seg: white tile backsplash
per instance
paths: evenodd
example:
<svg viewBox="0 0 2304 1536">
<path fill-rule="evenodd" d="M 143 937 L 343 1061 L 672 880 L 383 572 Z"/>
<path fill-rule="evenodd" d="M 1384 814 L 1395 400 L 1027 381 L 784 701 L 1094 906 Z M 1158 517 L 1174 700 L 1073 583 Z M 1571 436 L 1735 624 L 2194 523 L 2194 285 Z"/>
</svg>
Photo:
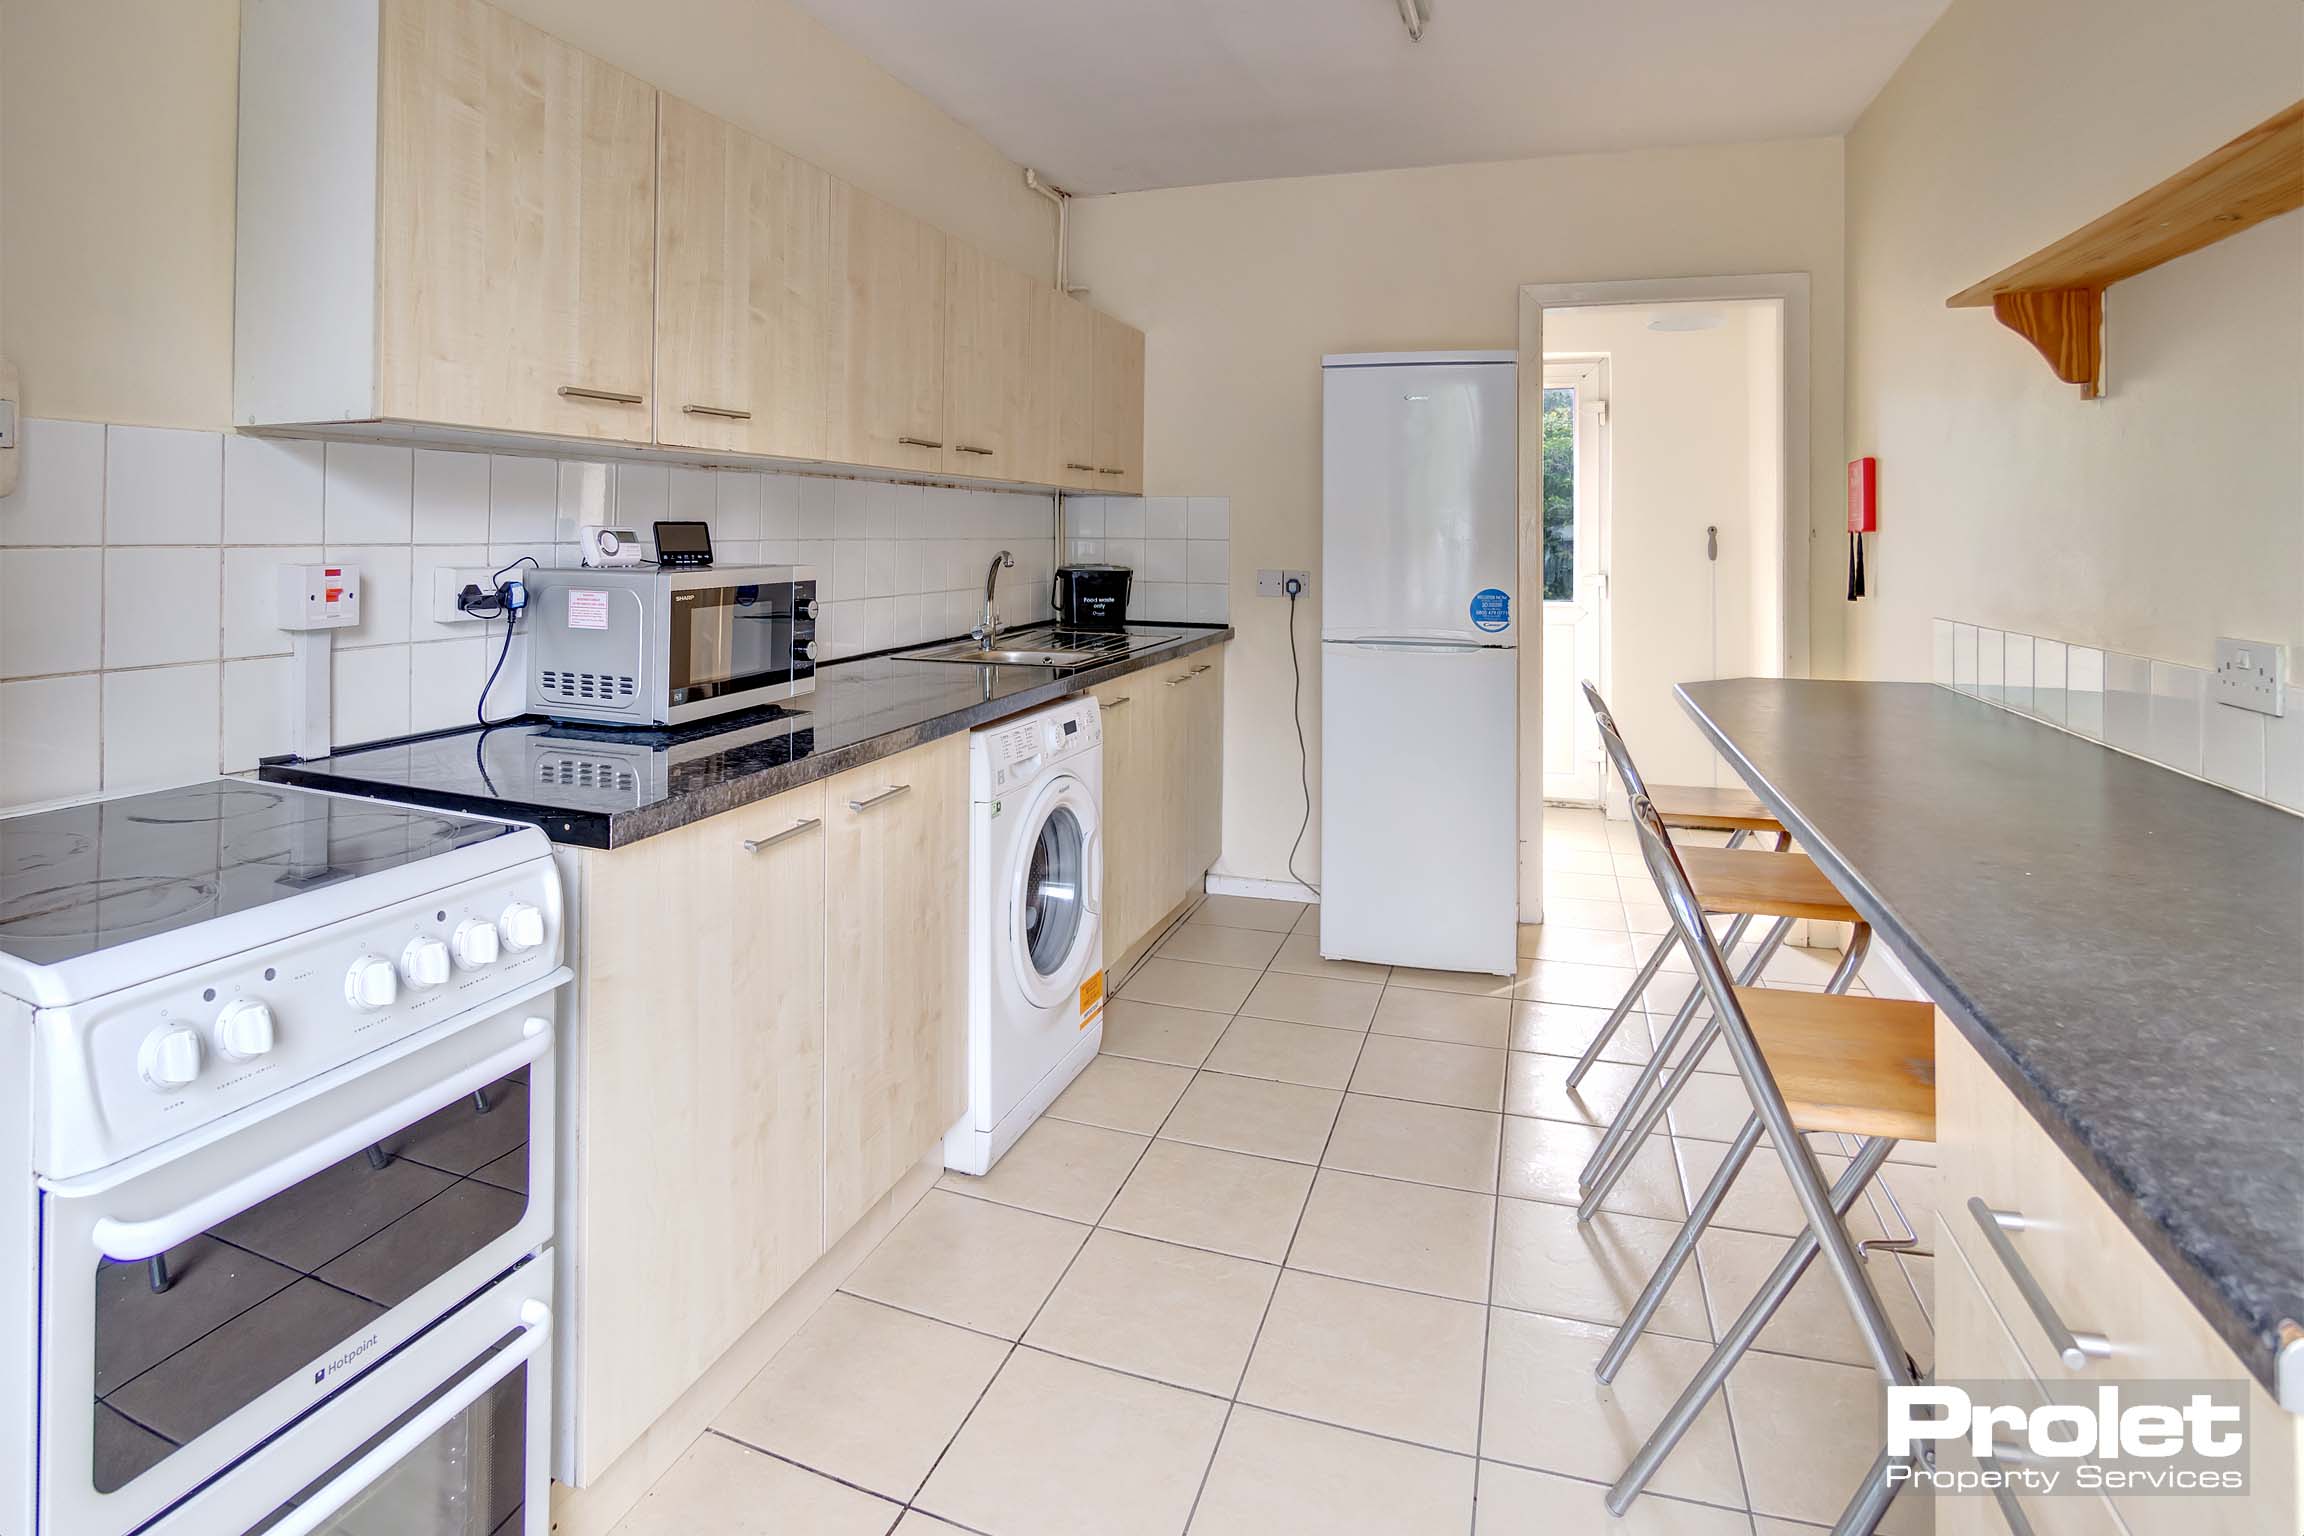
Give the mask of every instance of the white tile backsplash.
<svg viewBox="0 0 2304 1536">
<path fill-rule="evenodd" d="M 810 564 L 823 584 L 820 641 L 825 658 L 961 635 L 979 621 L 986 565 L 1008 547 L 1017 564 L 1000 575 L 998 607 L 1009 625 L 1045 619 L 1058 535 L 1054 497 L 762 471 L 693 469 L 361 444 L 287 442 L 228 434 L 30 419 L 22 423 L 26 462 L 18 492 L 0 502 L 0 740 L 0 806 L 254 767 L 257 758 L 289 750 L 289 637 L 273 624 L 277 565 L 326 557 L 358 562 L 363 572 L 363 624 L 335 635 L 335 741 L 347 744 L 463 722 L 501 648 L 501 627 L 433 619 L 434 572 L 442 568 L 496 569 L 524 555 L 547 567 L 574 566 L 580 522 L 638 526 L 676 515 L 707 519 L 725 562 Z M 487 703 L 493 719 L 524 708 L 525 664 L 518 638 Z M 1180 563 L 1171 616 L 1184 619 L 1189 600 Z M 1182 532 L 1192 517 L 1181 498 L 1164 516 Z"/>
<path fill-rule="evenodd" d="M 1159 497 L 1145 499 L 1145 535 L 1146 539 L 1179 540 L 1188 537 L 1188 499 L 1180 497 Z"/>
<path fill-rule="evenodd" d="M 2035 650 L 2033 636 L 2008 633 L 2003 636 L 2003 701 L 2006 707 L 2024 713 L 2032 713 L 2034 709 L 2034 682 Z"/>
<path fill-rule="evenodd" d="M 2261 798 L 2266 793 L 2266 715 L 2210 702 L 2203 707 L 2199 776 Z"/>
<path fill-rule="evenodd" d="M 1189 499 L 1188 514 L 1188 537 L 1203 540 L 1229 540 L 1230 506 L 1229 497 L 1204 497 L 1196 496 Z"/>
<path fill-rule="evenodd" d="M 2200 773 L 2207 670 L 2153 659 L 2150 664 L 2151 699 L 2148 722 L 2148 755 L 2166 765 L 2195 776 Z"/>
<path fill-rule="evenodd" d="M 1979 627 L 1977 634 L 1976 690 L 1979 696 L 1989 702 L 2000 703 L 2005 702 L 2004 671 L 2005 636 L 2002 631 Z"/>
<path fill-rule="evenodd" d="M 2073 645 L 2067 649 L 2067 727 L 2076 733 L 2101 740 L 2104 732 L 2106 669 L 2104 652 L 2097 648 Z"/>
<path fill-rule="evenodd" d="M 1129 617 L 1142 621 L 1229 622 L 1229 500 L 1222 497 L 1161 497 L 1139 498 L 1068 496 L 1063 499 L 1064 549 L 1067 562 L 1124 564 L 1135 572 Z"/>
<path fill-rule="evenodd" d="M 2150 660 L 2115 652 L 2105 653 L 2105 726 L 2103 740 L 2117 749 L 2139 756 L 2149 756 Z"/>
<path fill-rule="evenodd" d="M 1947 619 L 1938 618 L 1931 621 L 1931 679 L 1939 686 L 1949 687 L 1953 686 L 1953 622 Z"/>
<path fill-rule="evenodd" d="M 2265 751 L 2265 797 L 2275 802 L 2299 810 L 2304 810 L 2304 709 L 2291 703 L 2284 717 L 2264 717 Z"/>
<path fill-rule="evenodd" d="M 2067 690 L 2068 649 L 2064 643 L 2043 638 L 2033 638 L 2033 691 L 2032 712 L 2040 718 L 2059 725 L 2068 724 Z"/>
<path fill-rule="evenodd" d="M 1955 622 L 1953 626 L 1953 673 L 1952 686 L 1958 691 L 1973 694 L 1977 691 L 1978 665 L 1978 635 L 1976 625 Z"/>
</svg>

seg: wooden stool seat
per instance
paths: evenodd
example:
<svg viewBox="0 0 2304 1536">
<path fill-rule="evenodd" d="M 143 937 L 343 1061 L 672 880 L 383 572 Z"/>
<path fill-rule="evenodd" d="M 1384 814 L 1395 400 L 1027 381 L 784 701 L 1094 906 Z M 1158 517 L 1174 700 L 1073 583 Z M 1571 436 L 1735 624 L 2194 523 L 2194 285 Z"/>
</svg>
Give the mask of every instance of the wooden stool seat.
<svg viewBox="0 0 2304 1536">
<path fill-rule="evenodd" d="M 1737 987 L 1735 994 L 1798 1130 L 1831 1131 L 1903 1141 L 1933 1142 L 1935 1129 L 1934 1010 L 1927 1003 L 1781 989 Z"/>
<path fill-rule="evenodd" d="M 1649 785 L 1649 797 L 1667 828 L 1677 830 L 1781 832 L 1780 822 L 1757 797 L 1744 790 L 1692 785 Z"/>
<path fill-rule="evenodd" d="M 1763 852 L 1682 846 L 1676 850 L 1700 904 L 1707 912 L 1854 923 L 1862 920 L 1808 856 L 1795 852 Z"/>
</svg>

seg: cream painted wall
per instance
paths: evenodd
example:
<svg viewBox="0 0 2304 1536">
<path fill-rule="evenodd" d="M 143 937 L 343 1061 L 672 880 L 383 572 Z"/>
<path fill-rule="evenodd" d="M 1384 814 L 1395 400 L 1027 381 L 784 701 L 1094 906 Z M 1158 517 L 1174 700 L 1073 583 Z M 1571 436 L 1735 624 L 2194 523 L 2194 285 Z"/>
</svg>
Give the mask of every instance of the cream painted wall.
<svg viewBox="0 0 2304 1536">
<path fill-rule="evenodd" d="M 2122 284 L 2107 293 L 2107 399 L 2087 403 L 1986 310 L 1946 311 L 1944 298 L 2138 193 L 2304 94 L 2304 9 L 2293 0 L 2212 0 L 2176 7 L 2145 0 L 1955 0 L 1848 138 L 1848 454 L 1880 456 L 1882 524 L 1868 571 L 1875 597 L 1851 610 L 1848 663 L 1854 676 L 1929 677 L 1929 618 L 1946 616 L 2186 663 L 2207 664 L 2215 634 L 2304 643 L 2304 463 L 2296 434 L 2304 413 L 2304 215 L 2292 214 Z"/>
<path fill-rule="evenodd" d="M 238 0 L 6 0 L 0 12 L 0 309 L 8 318 L 7 347 L 21 368 L 28 415 L 141 424 L 219 427 L 229 422 Z M 992 147 L 783 0 L 509 0 L 507 8 L 645 78 L 727 116 L 865 189 L 975 242 L 1024 270 L 1046 274 L 1052 260 L 1054 208 L 1021 186 L 1020 172 Z"/>
<path fill-rule="evenodd" d="M 1780 271 L 1812 273 L 1812 499 L 1827 521 L 1839 503 L 1842 390 L 1842 150 L 1837 139 L 1471 165 L 1180 189 L 1081 200 L 1074 209 L 1074 280 L 1089 285 L 1093 303 L 1148 331 L 1146 458 L 1150 492 L 1231 496 L 1231 621 L 1240 634 L 1228 660 L 1224 873 L 1281 880 L 1300 814 L 1285 602 L 1255 596 L 1255 570 L 1288 566 L 1316 573 L 1297 639 L 1306 661 L 1306 729 L 1317 796 L 1320 482 L 1319 357 L 1331 352 L 1515 345 L 1519 284 Z M 1840 667 L 1839 600 L 1825 560 L 1811 604 L 1813 670 L 1830 675 Z M 1298 865 L 1312 870 L 1316 828 Z"/>
</svg>

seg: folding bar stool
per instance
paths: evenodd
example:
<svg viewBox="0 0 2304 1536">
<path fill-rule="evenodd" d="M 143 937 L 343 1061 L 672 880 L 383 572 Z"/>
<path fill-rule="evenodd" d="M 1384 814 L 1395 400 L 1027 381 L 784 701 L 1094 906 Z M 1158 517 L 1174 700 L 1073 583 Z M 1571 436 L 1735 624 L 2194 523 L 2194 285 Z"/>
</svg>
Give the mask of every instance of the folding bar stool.
<svg viewBox="0 0 2304 1536">
<path fill-rule="evenodd" d="M 1933 1010 L 1923 1003 L 1737 987 L 1708 929 L 1693 884 L 1651 801 L 1635 792 L 1632 810 L 1644 853 L 1681 940 L 1687 945 L 1738 1074 L 1752 1099 L 1753 1112 L 1650 1287 L 1659 1295 L 1688 1254 L 1763 1132 L 1776 1150 L 1807 1224 L 1605 1498 L 1611 1513 L 1623 1515 L 1821 1251 L 1850 1308 L 1875 1371 L 1887 1385 L 1912 1385 L 1918 1380 L 1842 1219 L 1900 1140 L 1934 1140 Z M 1875 1460 L 1834 1527 L 1836 1536 L 1857 1536 L 1874 1528 L 1895 1493 L 1886 1451 Z M 1806 1138 L 1811 1131 L 1836 1131 L 1864 1138 L 1840 1180 L 1828 1186 Z M 1620 736 L 1607 721 L 1601 734 L 1621 773 L 1630 769 Z"/>
</svg>

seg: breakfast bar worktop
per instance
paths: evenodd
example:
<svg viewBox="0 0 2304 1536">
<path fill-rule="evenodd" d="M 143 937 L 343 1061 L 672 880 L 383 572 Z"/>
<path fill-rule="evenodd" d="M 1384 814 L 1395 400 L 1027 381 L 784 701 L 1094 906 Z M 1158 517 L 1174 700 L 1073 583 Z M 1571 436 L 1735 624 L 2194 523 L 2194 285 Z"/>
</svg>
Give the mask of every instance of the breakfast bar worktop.
<svg viewBox="0 0 2304 1536">
<path fill-rule="evenodd" d="M 2304 819 L 1931 684 L 1742 679 L 1682 685 L 1680 699 L 1701 729 L 1861 913 L 2048 1136 L 2276 1400 L 2294 1409 L 2304 1388 L 2304 920 Z"/>
<path fill-rule="evenodd" d="M 339 752 L 325 759 L 267 761 L 262 779 L 537 823 L 556 843 L 595 848 L 618 848 L 1149 668 L 1170 662 L 1231 639 L 1231 628 L 1129 625 L 1131 633 L 1173 635 L 1172 642 L 1097 666 L 1072 668 L 909 661 L 886 655 L 825 664 L 818 672 L 816 689 L 789 709 L 657 731 L 553 723 L 536 717 Z"/>
</svg>

